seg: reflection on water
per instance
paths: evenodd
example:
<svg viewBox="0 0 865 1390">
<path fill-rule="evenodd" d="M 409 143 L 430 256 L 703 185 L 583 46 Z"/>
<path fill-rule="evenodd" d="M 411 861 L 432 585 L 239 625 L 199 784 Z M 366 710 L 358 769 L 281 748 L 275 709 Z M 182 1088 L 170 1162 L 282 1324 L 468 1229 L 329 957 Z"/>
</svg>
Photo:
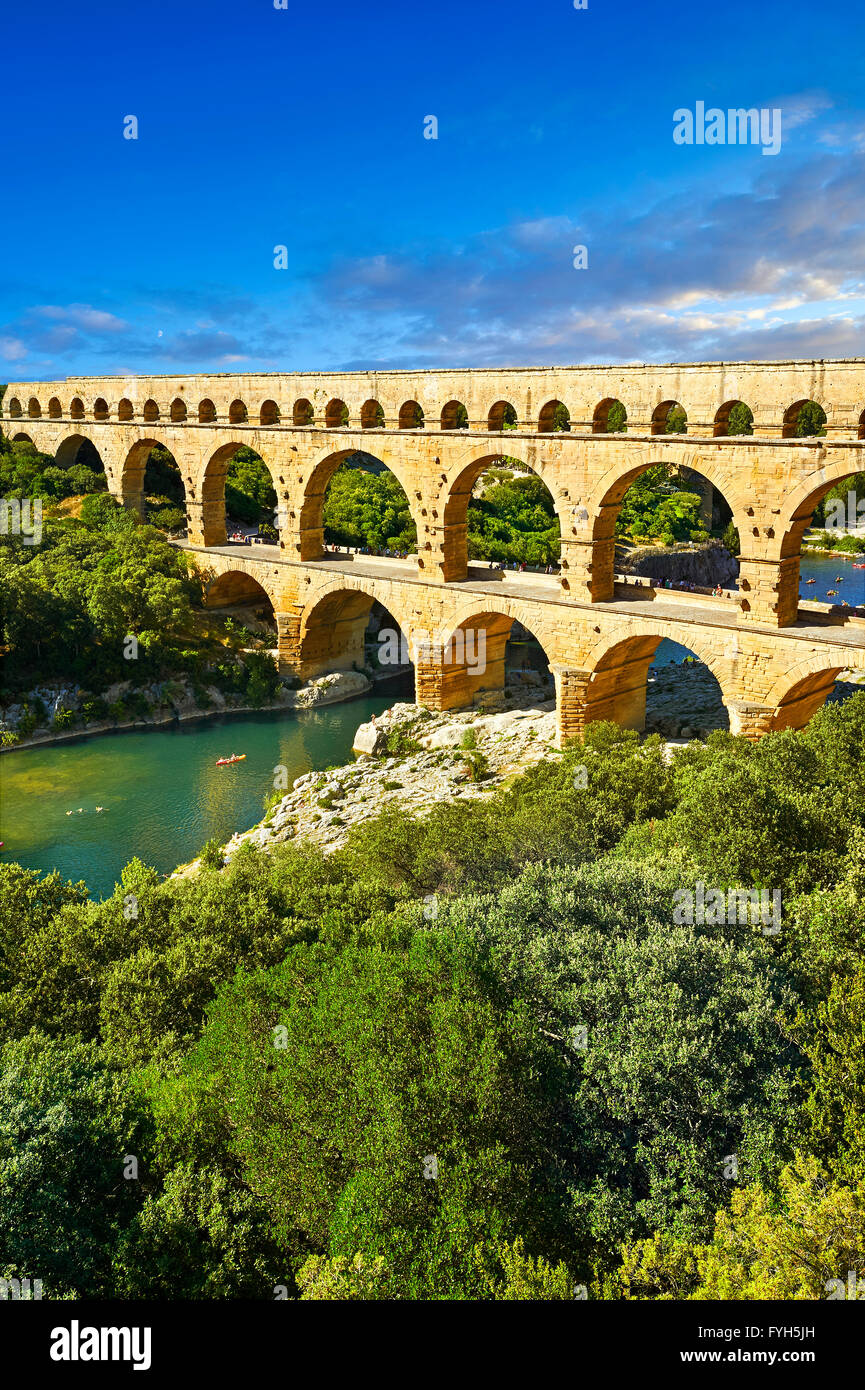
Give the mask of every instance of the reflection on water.
<svg viewBox="0 0 865 1390">
<path fill-rule="evenodd" d="M 44 870 L 58 869 L 65 878 L 85 881 L 93 897 L 110 893 L 124 864 L 136 856 L 165 873 L 195 856 L 208 838 L 224 841 L 262 818 L 264 797 L 272 790 L 275 765 L 287 767 L 288 783 L 308 770 L 349 761 L 356 726 L 393 703 L 393 696 L 368 696 L 300 715 L 262 714 L 195 722 L 158 730 L 114 734 L 6 755 L 0 761 L 2 858 Z M 215 767 L 216 759 L 234 751 L 247 753 L 245 761 L 229 766 Z"/>
</svg>

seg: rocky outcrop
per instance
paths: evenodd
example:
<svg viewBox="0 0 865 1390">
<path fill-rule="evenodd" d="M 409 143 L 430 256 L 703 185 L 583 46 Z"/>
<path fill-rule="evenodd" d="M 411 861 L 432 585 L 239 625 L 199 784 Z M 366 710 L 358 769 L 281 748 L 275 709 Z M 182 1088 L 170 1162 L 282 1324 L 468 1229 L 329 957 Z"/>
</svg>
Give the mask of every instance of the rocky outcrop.
<svg viewBox="0 0 865 1390">
<path fill-rule="evenodd" d="M 422 816 L 440 802 L 483 797 L 538 762 L 562 756 L 556 746 L 555 700 L 533 698 L 529 692 L 512 684 L 504 694 L 509 707 L 497 712 L 453 711 L 437 714 L 415 704 L 398 703 L 359 728 L 354 743 L 358 761 L 327 772 L 311 771 L 296 779 L 291 790 L 272 806 L 260 824 L 234 835 L 223 850 L 227 862 L 246 841 L 264 849 L 286 842 L 314 841 L 330 853 L 343 845 L 350 828 L 374 818 L 392 805 Z M 647 705 L 646 734 L 658 733 L 665 741 L 667 758 L 685 741 L 706 736 L 715 728 L 727 726 L 727 717 L 714 676 L 699 663 L 658 667 L 650 672 Z M 177 871 L 177 877 L 198 873 L 198 860 Z"/>
<path fill-rule="evenodd" d="M 705 738 L 715 728 L 729 728 L 729 720 L 718 683 L 710 670 L 698 661 L 686 664 L 670 664 L 651 669 L 648 677 L 645 727 L 647 733 L 659 733 L 663 738 L 678 739 Z"/>
<path fill-rule="evenodd" d="M 622 566 L 623 573 L 647 577 L 660 582 L 668 579 L 673 583 L 684 581 L 702 588 L 714 588 L 718 583 L 725 587 L 733 587 L 738 579 L 739 561 L 718 541 L 705 545 L 683 545 L 671 547 L 647 547 L 634 550 L 626 558 Z"/>
<path fill-rule="evenodd" d="M 556 727 L 554 700 L 532 701 L 531 696 L 515 689 L 510 693 L 511 709 L 486 715 L 471 711 L 434 714 L 420 706 L 402 702 L 360 728 L 376 732 L 359 740 L 379 751 L 377 755 L 365 750 L 356 763 L 325 773 L 312 771 L 295 780 L 292 790 L 270 809 L 262 824 L 234 836 L 223 850 L 228 861 L 245 840 L 263 848 L 291 840 L 313 840 L 330 853 L 343 843 L 351 827 L 378 816 L 384 808 L 395 804 L 422 816 L 440 802 L 487 796 L 505 780 L 546 758 L 561 756 L 555 747 Z M 399 752 L 383 755 L 390 734 L 399 735 Z M 184 874 L 196 871 L 193 865 L 184 867 Z"/>
</svg>

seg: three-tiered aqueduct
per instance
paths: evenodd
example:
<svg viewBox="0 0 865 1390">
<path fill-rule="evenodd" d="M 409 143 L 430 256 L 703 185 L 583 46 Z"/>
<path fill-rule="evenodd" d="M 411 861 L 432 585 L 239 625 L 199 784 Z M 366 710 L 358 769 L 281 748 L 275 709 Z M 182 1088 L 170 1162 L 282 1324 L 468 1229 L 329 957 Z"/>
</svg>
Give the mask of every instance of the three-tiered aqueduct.
<svg viewBox="0 0 865 1390">
<path fill-rule="evenodd" d="M 647 670 L 660 639 L 670 638 L 698 654 L 718 679 L 733 729 L 754 738 L 770 729 L 803 726 L 845 668 L 865 669 L 865 619 L 847 610 L 799 602 L 799 548 L 815 507 L 836 483 L 865 468 L 865 359 L 835 361 L 357 373 L 76 378 L 9 385 L 3 403 L 4 430 L 68 462 L 87 438 L 103 459 L 109 490 L 126 505 L 141 509 L 146 458 L 154 444 L 169 448 L 182 474 L 189 527 L 185 548 L 210 581 L 211 602 L 237 602 L 265 590 L 276 614 L 281 668 L 306 677 L 362 661 L 364 629 L 373 599 L 381 600 L 411 641 L 414 635 L 484 628 L 488 649 L 484 674 L 444 663 L 436 650 L 422 652 L 415 664 L 417 699 L 433 709 L 456 708 L 503 681 L 505 643 L 514 619 L 528 627 L 543 646 L 556 679 L 559 734 L 566 739 L 591 719 L 608 718 L 638 729 L 644 723 Z M 725 496 L 741 541 L 739 593 L 721 599 L 624 583 L 614 576 L 614 527 L 623 495 L 641 471 L 661 462 L 696 470 Z M 491 574 L 467 558 L 467 508 L 477 477 L 504 455 L 521 460 L 547 483 L 561 522 L 561 575 Z M 418 532 L 418 557 L 409 561 L 329 554 L 323 546 L 322 510 L 328 482 L 343 459 L 359 449 L 377 456 L 405 489 Z M 278 499 L 279 545 L 243 550 L 227 544 L 224 497 L 228 461 L 243 444 L 257 451 L 270 471 Z M 798 411 L 806 401 L 816 401 L 827 414 L 824 436 L 795 438 Z M 753 412 L 753 435 L 727 435 L 729 412 L 740 401 Z M 605 432 L 612 401 L 627 409 L 627 433 Z M 687 412 L 687 433 L 664 433 L 673 404 Z"/>
</svg>

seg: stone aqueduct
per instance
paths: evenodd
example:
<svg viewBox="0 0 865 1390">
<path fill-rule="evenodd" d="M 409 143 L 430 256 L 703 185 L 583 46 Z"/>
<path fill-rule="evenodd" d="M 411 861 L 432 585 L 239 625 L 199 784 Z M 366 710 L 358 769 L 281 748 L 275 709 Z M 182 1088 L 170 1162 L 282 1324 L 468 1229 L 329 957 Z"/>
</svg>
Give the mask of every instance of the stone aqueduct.
<svg viewBox="0 0 865 1390">
<path fill-rule="evenodd" d="M 407 635 L 483 627 L 487 635 L 487 665 L 483 676 L 421 653 L 416 662 L 417 699 L 433 708 L 455 708 L 502 681 L 505 640 L 515 618 L 542 643 L 556 678 L 559 733 L 565 740 L 591 719 L 610 718 L 635 728 L 644 723 L 647 667 L 661 638 L 677 640 L 704 660 L 718 678 L 733 728 L 755 738 L 769 729 L 801 726 L 821 704 L 843 669 L 865 669 L 865 620 L 848 610 L 799 602 L 799 547 L 816 505 L 836 483 L 865 468 L 865 359 L 837 361 L 316 374 L 83 378 L 9 385 L 3 403 L 3 427 L 11 438 L 26 438 L 64 463 L 89 439 L 103 460 L 110 491 L 127 505 L 141 509 L 146 459 L 155 443 L 170 449 L 183 477 L 189 526 L 186 548 L 208 578 L 211 603 L 234 602 L 265 590 L 276 613 L 281 667 L 304 676 L 347 667 L 362 658 L 364 629 L 373 599 L 383 602 Z M 713 598 L 625 584 L 614 575 L 614 527 L 623 495 L 640 472 L 657 462 L 683 466 L 702 474 L 729 503 L 741 540 L 740 588 L 736 598 Z M 554 499 L 563 532 L 560 576 L 491 574 L 467 561 L 467 508 L 477 477 L 503 455 L 519 459 L 545 481 Z M 332 555 L 324 549 L 322 513 L 327 484 L 343 459 L 359 449 L 373 454 L 392 470 L 405 490 L 418 531 L 418 556 L 409 562 Z M 227 544 L 223 493 L 229 460 L 242 444 L 257 450 L 271 474 L 278 499 L 279 545 L 242 551 Z M 795 438 L 798 409 L 809 399 L 824 407 L 827 423 L 822 437 Z M 741 401 L 753 414 L 753 435 L 727 435 L 729 411 Z M 627 409 L 627 433 L 607 433 L 607 410 L 618 399 Z M 666 417 L 674 403 L 687 413 L 687 433 L 665 434 Z M 568 429 L 554 429 L 559 403 L 570 416 Z"/>
</svg>

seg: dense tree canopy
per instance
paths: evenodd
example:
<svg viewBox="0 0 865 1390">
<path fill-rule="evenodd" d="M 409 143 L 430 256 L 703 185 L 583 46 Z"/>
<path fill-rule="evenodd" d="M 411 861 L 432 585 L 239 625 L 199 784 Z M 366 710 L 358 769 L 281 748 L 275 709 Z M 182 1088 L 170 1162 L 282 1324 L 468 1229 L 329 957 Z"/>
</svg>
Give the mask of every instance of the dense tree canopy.
<svg viewBox="0 0 865 1390">
<path fill-rule="evenodd" d="M 405 492 L 394 475 L 382 467 L 373 472 L 366 467 L 343 464 L 336 472 L 329 486 L 324 508 L 325 539 L 329 542 L 358 547 L 368 546 L 374 549 L 389 549 L 407 553 L 417 549 L 417 534 Z"/>
<path fill-rule="evenodd" d="M 247 846 L 228 866 L 170 882 L 134 861 L 109 900 L 14 865 L 0 866 L 0 1092 L 0 1274 L 40 1273 L 50 1294 L 272 1298 L 277 1286 L 305 1299 L 567 1299 L 579 1282 L 602 1298 L 825 1298 L 825 1281 L 863 1261 L 862 889 L 865 884 L 865 695 L 819 713 L 804 732 L 770 735 L 758 745 L 720 733 L 667 762 L 660 742 L 606 725 L 484 800 L 439 805 L 423 820 L 395 811 L 354 830 L 336 854 L 288 844 L 267 855 Z M 784 928 L 775 936 L 743 921 L 675 923 L 674 893 L 699 880 L 722 887 L 766 883 L 782 892 Z"/>
</svg>

